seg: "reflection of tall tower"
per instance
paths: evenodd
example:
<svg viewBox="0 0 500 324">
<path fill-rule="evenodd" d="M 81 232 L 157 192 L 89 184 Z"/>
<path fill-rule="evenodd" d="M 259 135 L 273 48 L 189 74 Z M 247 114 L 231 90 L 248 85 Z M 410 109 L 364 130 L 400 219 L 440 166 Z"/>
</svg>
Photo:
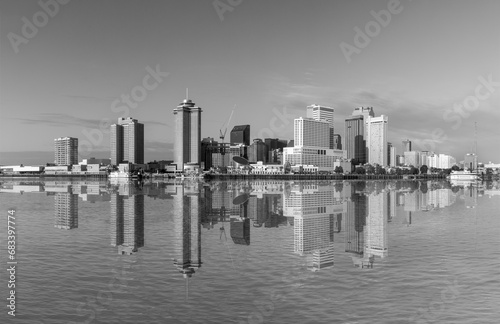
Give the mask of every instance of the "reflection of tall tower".
<svg viewBox="0 0 500 324">
<path fill-rule="evenodd" d="M 186 279 L 192 276 L 196 269 L 201 267 L 201 232 L 200 211 L 201 199 L 198 185 L 194 183 L 193 187 L 186 187 L 179 185 L 175 186 L 176 193 L 173 197 L 174 227 L 176 235 L 176 249 L 177 257 L 173 262 L 179 272 L 183 274 Z"/>
<path fill-rule="evenodd" d="M 363 254 L 364 246 L 364 236 L 363 232 L 366 222 L 367 210 L 367 198 L 365 195 L 357 193 L 353 193 L 351 197 L 351 201 L 347 203 L 347 210 L 345 224 L 346 228 L 345 251 L 357 254 Z"/>
<path fill-rule="evenodd" d="M 132 194 L 130 195 L 121 195 L 117 192 L 111 195 L 110 236 L 111 234 L 111 246 L 118 246 L 118 254 L 132 254 L 138 251 L 139 248 L 144 246 L 144 196 Z"/>
<path fill-rule="evenodd" d="M 369 212 L 366 220 L 365 233 L 365 253 L 382 257 L 386 256 L 388 252 L 387 235 L 387 192 L 382 192 L 380 193 L 373 193 L 368 197 L 369 203 Z"/>
<path fill-rule="evenodd" d="M 78 195 L 70 192 L 59 192 L 55 194 L 55 223 L 54 227 L 61 229 L 65 229 L 69 230 L 74 228 L 78 228 Z"/>
<path fill-rule="evenodd" d="M 312 256 L 312 263 L 311 270 L 317 270 L 329 266 L 333 266 L 333 245 L 335 228 L 339 228 L 338 219 L 335 215 L 342 212 L 342 205 L 335 203 L 333 186 L 328 185 L 326 186 L 313 183 L 301 183 L 293 188 L 288 196 L 284 195 L 284 210 L 285 216 L 294 216 L 294 251 L 300 255 L 309 254 Z"/>
</svg>

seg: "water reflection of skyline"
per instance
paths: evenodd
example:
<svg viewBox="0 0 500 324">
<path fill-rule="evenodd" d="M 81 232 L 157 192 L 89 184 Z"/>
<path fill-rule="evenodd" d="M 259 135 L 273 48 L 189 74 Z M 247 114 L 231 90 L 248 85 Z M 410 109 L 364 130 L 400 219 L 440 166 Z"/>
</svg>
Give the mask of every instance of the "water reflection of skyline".
<svg viewBox="0 0 500 324">
<path fill-rule="evenodd" d="M 491 196 L 500 194 L 499 183 L 453 185 L 447 182 L 386 181 L 356 182 L 293 182 L 273 181 L 200 183 L 194 182 L 114 183 L 101 182 L 43 181 L 10 181 L 0 183 L 0 193 L 22 194 L 39 192 L 54 196 L 54 227 L 64 229 L 78 229 L 78 210 L 84 203 L 110 202 L 110 231 L 111 245 L 117 247 L 118 254 L 132 254 L 144 247 L 145 233 L 144 225 L 146 196 L 152 199 L 169 199 L 173 205 L 173 230 L 176 234 L 174 267 L 188 279 L 202 264 L 202 249 L 201 238 L 203 231 L 224 229 L 224 235 L 228 234 L 232 243 L 245 246 L 251 245 L 253 233 L 284 226 L 293 226 L 293 251 L 306 261 L 309 268 L 314 271 L 333 268 L 335 256 L 344 253 L 352 259 L 354 266 L 362 268 L 376 266 L 378 260 L 389 256 L 388 225 L 394 222 L 409 226 L 419 221 L 414 214 L 448 207 L 458 202 L 467 208 L 475 208 L 478 198 L 486 194 Z M 243 204 L 235 205 L 232 200 L 243 194 L 248 195 L 248 200 Z"/>
</svg>

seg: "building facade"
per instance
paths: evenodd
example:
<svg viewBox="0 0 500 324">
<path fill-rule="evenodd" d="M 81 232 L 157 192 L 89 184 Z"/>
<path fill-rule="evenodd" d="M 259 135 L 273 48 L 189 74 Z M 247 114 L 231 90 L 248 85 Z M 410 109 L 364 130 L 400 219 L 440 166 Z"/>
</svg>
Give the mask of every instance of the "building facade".
<svg viewBox="0 0 500 324">
<path fill-rule="evenodd" d="M 366 118 L 365 122 L 367 133 L 367 138 L 366 142 L 368 150 L 368 162 L 371 164 L 378 164 L 381 166 L 388 166 L 388 148 L 387 144 L 388 122 L 388 117 L 384 115 L 379 116 L 381 117 L 370 117 Z"/>
<path fill-rule="evenodd" d="M 306 117 L 319 121 L 323 120 L 329 123 L 329 144 L 328 148 L 332 149 L 336 148 L 334 146 L 335 141 L 334 138 L 334 108 L 314 104 L 307 107 L 307 113 Z"/>
<path fill-rule="evenodd" d="M 230 136 L 230 144 L 233 145 L 241 144 L 246 145 L 250 145 L 250 125 L 235 125 L 231 131 Z"/>
<path fill-rule="evenodd" d="M 176 165 L 177 170 L 182 171 L 186 163 L 190 163 L 200 165 L 201 159 L 201 117 L 202 109 L 189 99 L 186 99 L 176 107 L 173 111 L 175 118 L 175 129 L 174 152 L 174 162 Z"/>
<path fill-rule="evenodd" d="M 71 137 L 62 137 L 60 138 L 54 139 L 55 159 L 54 161 L 56 165 L 70 165 L 78 163 L 78 139 Z"/>
<path fill-rule="evenodd" d="M 120 117 L 117 124 L 110 125 L 110 140 L 111 162 L 112 165 L 117 165 L 125 161 L 136 164 L 144 164 L 144 125 L 137 120 L 130 117 L 124 118 L 125 117 Z"/>
</svg>

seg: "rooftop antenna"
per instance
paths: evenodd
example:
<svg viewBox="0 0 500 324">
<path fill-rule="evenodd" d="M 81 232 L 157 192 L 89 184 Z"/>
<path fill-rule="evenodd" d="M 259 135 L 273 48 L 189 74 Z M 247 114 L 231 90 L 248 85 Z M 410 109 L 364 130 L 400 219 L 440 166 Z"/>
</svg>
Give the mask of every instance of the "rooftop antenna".
<svg viewBox="0 0 500 324">
<path fill-rule="evenodd" d="M 186 99 L 189 99 L 188 92 L 188 88 L 186 88 Z"/>
</svg>

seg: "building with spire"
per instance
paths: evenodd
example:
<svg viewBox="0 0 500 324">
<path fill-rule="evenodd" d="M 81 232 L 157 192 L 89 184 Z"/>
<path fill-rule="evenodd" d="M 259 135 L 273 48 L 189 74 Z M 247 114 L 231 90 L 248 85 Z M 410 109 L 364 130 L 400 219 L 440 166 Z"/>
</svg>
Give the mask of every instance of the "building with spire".
<svg viewBox="0 0 500 324">
<path fill-rule="evenodd" d="M 200 165 L 201 159 L 201 115 L 202 109 L 198 107 L 187 97 L 173 111 L 175 119 L 174 161 L 177 171 L 183 171 L 185 164 Z"/>
</svg>

